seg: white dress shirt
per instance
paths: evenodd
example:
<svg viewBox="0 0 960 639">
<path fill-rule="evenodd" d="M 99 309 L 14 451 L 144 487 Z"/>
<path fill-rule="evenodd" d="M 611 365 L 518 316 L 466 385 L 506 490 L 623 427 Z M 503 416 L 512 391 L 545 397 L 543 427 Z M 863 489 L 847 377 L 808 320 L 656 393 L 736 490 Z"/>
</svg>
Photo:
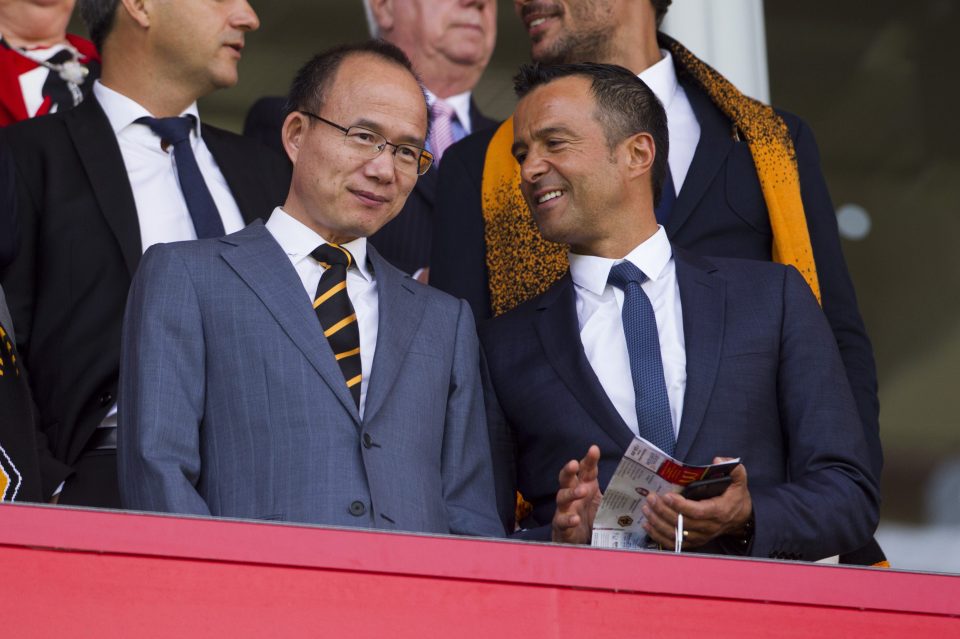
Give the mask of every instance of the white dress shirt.
<svg viewBox="0 0 960 639">
<path fill-rule="evenodd" d="M 462 129 L 462 135 L 455 138 L 458 140 L 465 136 L 470 134 L 472 130 L 472 126 L 470 110 L 471 91 L 460 93 L 443 99 L 452 107 L 457 117 L 457 123 Z M 425 89 L 428 107 L 432 107 L 437 98 L 429 89 Z"/>
<path fill-rule="evenodd" d="M 93 85 L 93 93 L 107 117 L 117 139 L 133 195 L 138 217 L 142 251 L 157 243 L 196 239 L 196 233 L 179 184 L 171 149 L 163 150 L 158 136 L 146 125 L 134 122 L 141 117 L 153 117 L 150 112 L 133 100 L 107 87 L 98 80 Z M 181 115 L 192 115 L 197 123 L 191 133 L 191 144 L 200 170 L 218 208 L 226 233 L 238 231 L 246 225 L 224 177 L 199 134 L 200 122 L 197 107 L 194 102 Z M 117 427 L 116 402 L 101 423 L 99 427 Z"/>
<path fill-rule="evenodd" d="M 367 241 L 365 237 L 340 245 L 349 251 L 354 259 L 353 265 L 347 270 L 347 293 L 356 312 L 360 336 L 361 384 L 359 415 L 363 418 L 367 390 L 377 341 L 379 313 L 377 283 L 367 259 Z M 324 268 L 310 256 L 311 252 L 328 241 L 281 209 L 276 207 L 265 226 L 288 256 L 304 287 L 308 302 L 312 305 Z"/>
<path fill-rule="evenodd" d="M 619 260 L 569 253 L 570 274 L 575 285 L 576 307 L 581 339 L 587 358 L 605 392 L 624 421 L 634 433 L 638 433 L 635 392 L 633 386 L 629 357 L 621 316 L 624 299 L 623 291 L 607 282 L 611 268 L 624 260 Z M 664 230 L 661 226 L 654 235 L 631 251 L 624 259 L 638 267 L 649 278 L 641 285 L 650 300 L 655 314 L 674 434 L 678 434 L 681 420 L 686 378 L 686 362 L 681 303 L 672 249 Z"/>
<path fill-rule="evenodd" d="M 143 252 L 153 244 L 196 239 L 196 232 L 178 181 L 172 148 L 163 149 L 158 136 L 147 125 L 134 122 L 139 118 L 152 115 L 143 107 L 129 98 L 106 87 L 99 80 L 94 83 L 93 91 L 117 138 L 132 190 L 138 216 Z M 200 121 L 196 103 L 189 106 L 181 115 L 193 115 L 196 124 L 191 133 L 191 145 L 200 171 L 216 205 L 227 234 L 240 230 L 246 225 L 223 175 L 200 135 Z"/>
<path fill-rule="evenodd" d="M 677 194 L 679 194 L 693 158 L 700 136 L 700 126 L 684 90 L 678 81 L 670 52 L 661 49 L 662 59 L 638 75 L 648 86 L 662 103 L 667 115 L 669 142 L 668 162 Z"/>
</svg>

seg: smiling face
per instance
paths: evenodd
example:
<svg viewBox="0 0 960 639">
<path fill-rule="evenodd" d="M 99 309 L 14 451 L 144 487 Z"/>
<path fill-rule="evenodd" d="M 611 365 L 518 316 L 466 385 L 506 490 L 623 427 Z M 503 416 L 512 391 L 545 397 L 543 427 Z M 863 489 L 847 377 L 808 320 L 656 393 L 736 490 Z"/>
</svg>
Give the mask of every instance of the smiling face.
<svg viewBox="0 0 960 639">
<path fill-rule="evenodd" d="M 237 67 L 244 44 L 245 33 L 259 28 L 258 17 L 246 0 L 163 0 L 154 3 L 148 16 L 153 59 L 162 61 L 170 76 L 176 78 L 178 86 L 188 87 L 196 99 L 217 89 L 231 87 L 239 80 Z"/>
<path fill-rule="evenodd" d="M 637 176 L 645 174 L 650 157 L 641 158 L 639 166 L 635 156 L 637 144 L 647 145 L 646 134 L 630 137 L 610 147 L 602 124 L 597 118 L 597 105 L 592 93 L 590 80 L 582 76 L 567 76 L 535 88 L 519 102 L 514 115 L 514 138 L 513 153 L 521 167 L 521 191 L 543 236 L 550 241 L 568 244 L 575 253 L 619 258 L 657 230 L 652 214 L 645 217 L 641 198 L 649 199 L 649 187 L 638 187 Z"/>
<path fill-rule="evenodd" d="M 535 61 L 547 63 L 586 62 L 609 62 L 613 57 L 611 50 L 616 39 L 617 27 L 627 22 L 622 11 L 622 0 L 514 0 L 515 11 L 524 23 L 531 40 L 531 58 Z"/>
<path fill-rule="evenodd" d="M 334 127 L 294 111 L 285 120 L 283 130 L 284 145 L 294 165 L 291 189 L 283 208 L 289 214 L 314 230 L 329 242 L 342 243 L 373 234 L 398 214 L 417 179 L 417 175 L 395 170 L 393 148 L 388 146 L 378 155 L 371 159 L 359 155 L 345 144 L 343 133 Z M 324 94 L 324 102 L 317 115 L 344 127 L 361 126 L 381 134 L 391 143 L 407 143 L 423 147 L 427 126 L 426 107 L 422 92 L 414 77 L 399 64 L 368 53 L 357 53 L 345 58 Z"/>
</svg>

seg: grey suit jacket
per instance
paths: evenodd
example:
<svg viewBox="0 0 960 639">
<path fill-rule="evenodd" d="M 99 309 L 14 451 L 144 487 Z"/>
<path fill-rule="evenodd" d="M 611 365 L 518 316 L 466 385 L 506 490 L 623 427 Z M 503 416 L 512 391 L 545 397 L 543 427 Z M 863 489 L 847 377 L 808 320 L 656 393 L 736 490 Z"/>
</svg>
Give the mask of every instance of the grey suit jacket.
<svg viewBox="0 0 960 639">
<path fill-rule="evenodd" d="M 503 535 L 496 513 L 479 370 L 479 349 L 471 311 L 465 303 L 417 283 L 388 264 L 373 248 L 368 251 L 378 286 L 380 328 L 362 421 L 294 267 L 267 229 L 260 222 L 221 239 L 158 245 L 145 254 L 132 287 L 124 323 L 119 406 L 119 472 L 123 506 L 134 509 L 442 533 Z"/>
</svg>

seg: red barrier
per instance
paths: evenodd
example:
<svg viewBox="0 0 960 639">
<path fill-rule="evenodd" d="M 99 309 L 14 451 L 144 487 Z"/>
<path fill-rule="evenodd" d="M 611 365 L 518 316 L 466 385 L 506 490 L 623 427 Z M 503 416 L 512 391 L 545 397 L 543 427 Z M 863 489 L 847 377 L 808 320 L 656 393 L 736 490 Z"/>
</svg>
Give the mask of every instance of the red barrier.
<svg viewBox="0 0 960 639">
<path fill-rule="evenodd" d="M 524 543 L 111 512 L 38 506 L 0 505 L 0 626 L 3 637 L 298 636 L 359 637 L 555 637 L 579 632 L 591 637 L 675 636 L 744 637 L 792 636 L 847 637 L 960 636 L 960 578 L 944 575 L 641 552 L 611 551 Z"/>
</svg>

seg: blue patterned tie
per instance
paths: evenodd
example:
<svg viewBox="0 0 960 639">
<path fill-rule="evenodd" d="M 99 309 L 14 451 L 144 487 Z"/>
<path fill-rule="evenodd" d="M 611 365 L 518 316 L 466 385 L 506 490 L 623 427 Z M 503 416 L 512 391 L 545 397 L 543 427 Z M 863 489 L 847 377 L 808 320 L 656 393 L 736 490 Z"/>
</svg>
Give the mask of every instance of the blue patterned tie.
<svg viewBox="0 0 960 639">
<path fill-rule="evenodd" d="M 669 401 L 665 382 L 655 315 L 650 300 L 640 286 L 648 277 L 637 267 L 627 260 L 611 268 L 608 282 L 624 291 L 624 302 L 622 310 L 622 321 L 628 349 L 632 379 L 635 391 L 639 434 L 669 455 L 673 455 L 675 444 Z"/>
<path fill-rule="evenodd" d="M 160 138 L 163 145 L 172 145 L 179 183 L 198 238 L 222 237 L 225 232 L 216 204 L 202 176 L 191 146 L 189 134 L 194 125 L 191 116 L 162 118 L 142 117 L 136 122 L 149 126 Z"/>
</svg>

